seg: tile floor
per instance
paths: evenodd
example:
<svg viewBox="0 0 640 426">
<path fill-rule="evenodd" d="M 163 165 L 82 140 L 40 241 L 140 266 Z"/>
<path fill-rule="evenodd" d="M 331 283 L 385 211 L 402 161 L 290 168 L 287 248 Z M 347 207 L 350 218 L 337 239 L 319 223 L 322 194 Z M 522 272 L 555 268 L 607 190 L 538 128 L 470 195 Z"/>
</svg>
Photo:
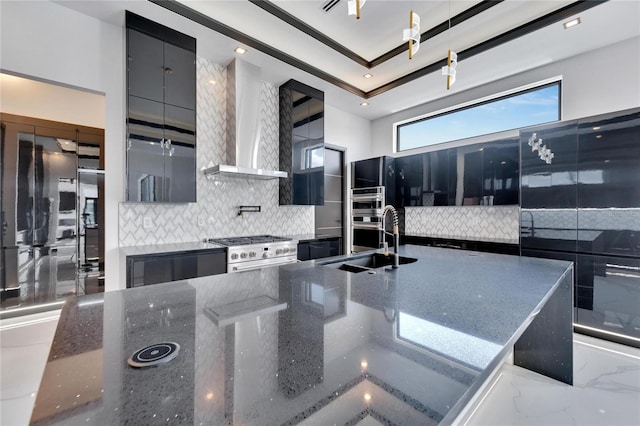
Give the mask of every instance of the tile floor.
<svg viewBox="0 0 640 426">
<path fill-rule="evenodd" d="M 640 349 L 628 347 L 578 334 L 574 334 L 574 386 L 569 386 L 533 372 L 506 363 L 500 368 L 483 399 L 478 405 L 476 409 L 464 424 L 469 425 L 542 425 L 546 426 L 559 425 L 580 425 L 635 426 L 640 425 Z"/>
<path fill-rule="evenodd" d="M 580 335 L 574 335 L 574 386 L 569 386 L 509 364 L 503 364 L 474 409 L 470 411 L 463 424 L 471 425 L 580 425 L 635 426 L 640 425 L 640 350 Z M 27 425 L 58 320 L 59 311 L 31 316 L 27 324 L 19 324 L 17 320 L 3 320 L 0 326 L 0 425 L 7 426 Z"/>
<path fill-rule="evenodd" d="M 23 318 L 4 319 L 0 324 L 0 426 L 16 426 L 28 424 L 35 399 L 57 325 L 60 311 L 51 311 L 39 314 L 30 315 L 28 321 Z"/>
</svg>

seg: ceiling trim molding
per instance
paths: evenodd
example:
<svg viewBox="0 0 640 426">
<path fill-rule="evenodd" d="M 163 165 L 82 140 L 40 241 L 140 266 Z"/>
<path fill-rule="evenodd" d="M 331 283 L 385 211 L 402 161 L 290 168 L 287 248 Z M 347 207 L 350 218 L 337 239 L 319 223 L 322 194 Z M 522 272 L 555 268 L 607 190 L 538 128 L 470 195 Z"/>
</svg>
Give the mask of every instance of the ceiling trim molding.
<svg viewBox="0 0 640 426">
<path fill-rule="evenodd" d="M 466 59 L 513 40 L 568 18 L 576 14 L 609 1 L 610 0 L 580 0 L 520 26 L 471 47 L 457 53 L 459 61 Z M 439 70 L 446 65 L 447 61 L 446 57 L 440 60 L 369 91 L 364 94 L 367 99 L 393 89 L 414 80 L 422 77 Z"/>
<path fill-rule="evenodd" d="M 268 0 L 247 0 L 251 3 L 290 25 L 334 50 L 346 57 L 359 64 L 371 69 L 371 62 L 329 37 L 289 13 Z"/>
<path fill-rule="evenodd" d="M 370 61 L 363 57 L 297 18 L 268 0 L 247 0 L 251 3 L 287 23 L 295 28 L 362 66 L 371 69 L 403 53 L 407 50 L 406 43 L 403 43 Z M 451 23 L 447 20 L 422 33 L 420 42 L 424 42 L 469 19 L 503 2 L 505 0 L 483 0 L 451 18 Z"/>
<path fill-rule="evenodd" d="M 148 0 L 148 1 L 202 25 L 210 29 L 273 57 L 365 99 L 371 98 L 439 70 L 446 64 L 446 58 L 425 66 L 367 92 L 307 63 L 300 60 L 230 27 L 175 0 Z M 458 61 L 466 59 L 570 17 L 581 12 L 604 3 L 610 0 L 579 0 L 564 7 L 464 50 L 458 53 Z M 452 24 L 454 19 L 460 19 L 459 23 L 470 18 L 463 16 L 474 7 L 453 17 Z M 493 6 L 487 4 L 496 2 L 484 1 L 479 4 L 486 8 Z M 431 31 L 435 31 L 440 25 L 424 33 L 421 38 Z"/>
<path fill-rule="evenodd" d="M 326 81 L 358 96 L 362 97 L 366 97 L 366 92 L 330 74 L 323 71 L 266 44 L 193 9 L 182 4 L 174 0 L 148 0 L 148 1 L 202 25 L 210 29 L 255 49 Z"/>
<path fill-rule="evenodd" d="M 474 17 L 483 12 L 503 2 L 505 0 L 484 0 L 458 14 L 451 18 L 451 23 L 447 20 L 437 25 L 422 33 L 420 41 L 422 43 L 464 22 L 469 19 Z M 408 50 L 405 42 L 397 47 L 370 61 L 370 67 L 372 68 L 379 65 L 400 54 L 401 54 Z"/>
</svg>

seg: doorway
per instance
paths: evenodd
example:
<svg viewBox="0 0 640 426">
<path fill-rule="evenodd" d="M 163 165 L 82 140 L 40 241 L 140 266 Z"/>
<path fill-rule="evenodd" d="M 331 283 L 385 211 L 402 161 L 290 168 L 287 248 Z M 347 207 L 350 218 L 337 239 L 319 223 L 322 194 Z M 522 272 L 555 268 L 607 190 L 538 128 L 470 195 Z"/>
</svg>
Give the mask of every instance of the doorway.
<svg viewBox="0 0 640 426">
<path fill-rule="evenodd" d="M 1 157 L 2 161 L 1 178 L 2 245 L 0 271 L 0 318 L 27 314 L 54 308 L 67 297 L 104 291 L 103 281 L 104 261 L 104 130 L 71 124 L 1 113 L 0 120 L 2 126 Z"/>
</svg>

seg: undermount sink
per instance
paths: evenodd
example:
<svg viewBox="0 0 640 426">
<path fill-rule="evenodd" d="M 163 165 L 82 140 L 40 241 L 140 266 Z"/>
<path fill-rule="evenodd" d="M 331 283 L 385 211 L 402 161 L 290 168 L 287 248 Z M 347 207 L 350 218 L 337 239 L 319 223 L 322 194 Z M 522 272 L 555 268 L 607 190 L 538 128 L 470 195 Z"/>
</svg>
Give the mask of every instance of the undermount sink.
<svg viewBox="0 0 640 426">
<path fill-rule="evenodd" d="M 354 273 L 366 272 L 375 273 L 375 269 L 393 265 L 393 254 L 387 256 L 381 253 L 373 253 L 373 254 L 345 259 L 330 263 L 325 264 L 324 266 L 338 269 Z M 399 261 L 400 265 L 412 263 L 417 261 L 417 258 L 412 258 L 400 256 Z"/>
</svg>

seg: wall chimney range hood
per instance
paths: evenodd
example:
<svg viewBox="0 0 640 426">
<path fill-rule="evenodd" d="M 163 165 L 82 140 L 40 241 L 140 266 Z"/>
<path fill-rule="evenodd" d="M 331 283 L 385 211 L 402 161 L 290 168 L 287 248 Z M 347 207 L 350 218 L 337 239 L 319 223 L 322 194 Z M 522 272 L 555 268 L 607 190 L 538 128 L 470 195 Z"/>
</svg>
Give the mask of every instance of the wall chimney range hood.
<svg viewBox="0 0 640 426">
<path fill-rule="evenodd" d="M 208 176 L 215 175 L 223 175 L 259 179 L 271 179 L 284 178 L 288 176 L 287 172 L 260 168 L 258 164 L 258 157 L 261 141 L 260 90 L 261 83 L 260 68 L 251 64 L 236 58 L 227 66 L 227 138 L 226 142 L 227 150 L 227 164 L 214 165 L 204 169 L 204 174 Z"/>
</svg>

